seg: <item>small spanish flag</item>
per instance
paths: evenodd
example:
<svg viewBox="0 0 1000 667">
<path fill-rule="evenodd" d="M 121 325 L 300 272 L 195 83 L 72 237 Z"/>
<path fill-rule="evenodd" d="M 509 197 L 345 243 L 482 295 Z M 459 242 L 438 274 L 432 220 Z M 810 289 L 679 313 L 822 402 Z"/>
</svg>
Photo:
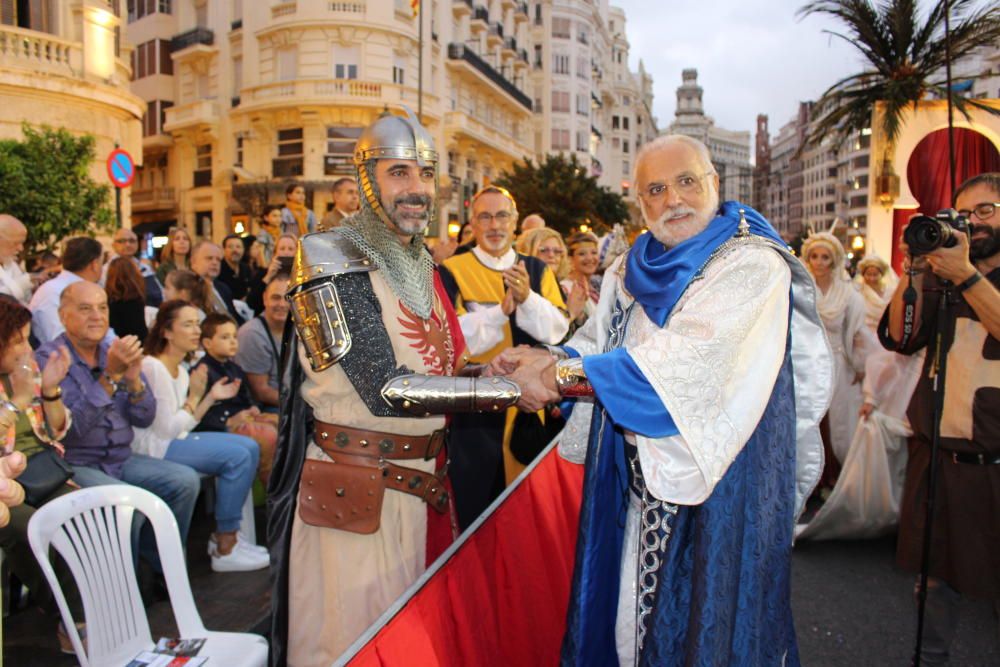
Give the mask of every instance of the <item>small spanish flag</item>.
<svg viewBox="0 0 1000 667">
<path fill-rule="evenodd" d="M 413 16 L 416 17 L 418 16 L 420 8 L 421 0 L 410 0 L 411 7 L 413 12 Z"/>
</svg>

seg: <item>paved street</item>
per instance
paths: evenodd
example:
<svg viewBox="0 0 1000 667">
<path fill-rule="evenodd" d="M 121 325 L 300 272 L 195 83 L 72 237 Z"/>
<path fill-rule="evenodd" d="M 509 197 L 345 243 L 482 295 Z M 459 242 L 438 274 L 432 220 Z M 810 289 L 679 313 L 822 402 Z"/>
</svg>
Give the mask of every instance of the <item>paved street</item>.
<svg viewBox="0 0 1000 667">
<path fill-rule="evenodd" d="M 894 568 L 894 537 L 871 541 L 845 541 L 802 543 L 797 546 L 793 561 L 793 605 L 803 665 L 823 667 L 906 666 L 910 661 L 916 626 L 912 592 L 913 577 Z M 969 601 L 963 608 L 956 642 L 953 648 L 952 667 L 994 667 L 1000 664 L 1000 651 L 997 646 L 996 627 L 989 604 L 981 601 Z"/>
<path fill-rule="evenodd" d="M 915 624 L 910 594 L 912 578 L 893 567 L 894 539 L 888 538 L 873 541 L 801 543 L 796 549 L 793 560 L 793 603 L 803 665 L 810 667 L 904 667 L 910 663 Z M 267 604 L 266 578 L 212 574 L 202 562 L 191 570 L 196 598 L 207 626 L 215 629 L 264 631 L 266 626 L 260 623 Z M 6 620 L 4 637 L 6 664 L 22 667 L 49 667 L 75 664 L 74 659 L 58 654 L 50 624 L 34 613 L 22 612 Z M 996 667 L 1000 660 L 990 605 L 980 601 L 967 604 L 961 618 L 952 667 Z M 159 602 L 150 609 L 154 636 L 173 633 L 168 603 Z M 202 549 L 208 526 L 197 526 L 193 548 Z"/>
</svg>

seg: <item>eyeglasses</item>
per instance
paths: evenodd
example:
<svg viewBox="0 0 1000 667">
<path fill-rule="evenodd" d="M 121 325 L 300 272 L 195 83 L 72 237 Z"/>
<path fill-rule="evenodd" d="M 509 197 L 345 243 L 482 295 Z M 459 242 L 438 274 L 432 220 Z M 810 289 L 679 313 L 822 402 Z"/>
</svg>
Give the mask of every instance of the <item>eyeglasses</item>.
<svg viewBox="0 0 1000 667">
<path fill-rule="evenodd" d="M 502 224 L 508 224 L 513 218 L 513 213 L 506 211 L 500 211 L 495 214 L 493 214 L 486 212 L 482 212 L 475 216 L 476 221 L 482 224 L 489 224 L 493 219 Z"/>
<path fill-rule="evenodd" d="M 560 248 L 538 248 L 537 252 L 540 254 L 553 255 L 560 256 L 565 254 L 565 251 Z"/>
<path fill-rule="evenodd" d="M 648 185 L 644 190 L 640 190 L 638 194 L 643 199 L 647 201 L 654 201 L 666 196 L 668 190 L 671 188 L 679 195 L 685 195 L 700 194 L 703 189 L 703 178 L 715 172 L 706 172 L 699 175 L 687 173 L 679 175 L 670 183 L 654 182 Z"/>
<path fill-rule="evenodd" d="M 972 209 L 965 209 L 957 211 L 960 215 L 968 219 L 973 213 L 981 220 L 985 220 L 993 217 L 1000 202 L 992 203 L 987 202 L 978 204 Z"/>
</svg>

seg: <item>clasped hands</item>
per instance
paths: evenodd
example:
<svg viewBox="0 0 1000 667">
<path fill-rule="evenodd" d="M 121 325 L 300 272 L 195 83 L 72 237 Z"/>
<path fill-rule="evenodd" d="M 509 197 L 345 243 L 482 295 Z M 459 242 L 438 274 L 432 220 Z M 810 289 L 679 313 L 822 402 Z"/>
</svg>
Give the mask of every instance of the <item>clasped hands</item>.
<svg viewBox="0 0 1000 667">
<path fill-rule="evenodd" d="M 560 394 L 556 386 L 555 371 L 555 358 L 546 350 L 523 345 L 518 347 L 508 348 L 496 356 L 488 365 L 484 372 L 485 376 L 505 376 L 520 386 L 521 394 L 516 407 L 526 412 L 535 412 L 560 399 Z"/>
</svg>

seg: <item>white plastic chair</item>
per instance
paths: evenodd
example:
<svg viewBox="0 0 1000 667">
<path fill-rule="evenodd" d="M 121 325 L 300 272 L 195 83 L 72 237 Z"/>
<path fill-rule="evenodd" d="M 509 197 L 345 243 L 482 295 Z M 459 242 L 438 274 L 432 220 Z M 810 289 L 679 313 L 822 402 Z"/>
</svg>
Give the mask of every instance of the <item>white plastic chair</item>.
<svg viewBox="0 0 1000 667">
<path fill-rule="evenodd" d="M 212 665 L 266 666 L 269 645 L 263 637 L 248 633 L 209 632 L 204 626 L 194 602 L 176 521 L 172 511 L 160 498 L 141 488 L 125 485 L 106 485 L 79 490 L 52 500 L 36 511 L 28 525 L 29 542 L 54 595 L 81 667 L 112 667 L 126 664 L 141 651 L 152 650 L 155 645 L 137 583 L 132 553 L 131 529 L 136 511 L 145 516 L 153 528 L 174 615 L 181 638 L 207 640 L 197 655 L 209 657 Z M 81 596 L 87 630 L 87 647 L 85 652 L 72 615 L 48 557 L 50 544 L 59 553 L 69 566 Z"/>
</svg>

